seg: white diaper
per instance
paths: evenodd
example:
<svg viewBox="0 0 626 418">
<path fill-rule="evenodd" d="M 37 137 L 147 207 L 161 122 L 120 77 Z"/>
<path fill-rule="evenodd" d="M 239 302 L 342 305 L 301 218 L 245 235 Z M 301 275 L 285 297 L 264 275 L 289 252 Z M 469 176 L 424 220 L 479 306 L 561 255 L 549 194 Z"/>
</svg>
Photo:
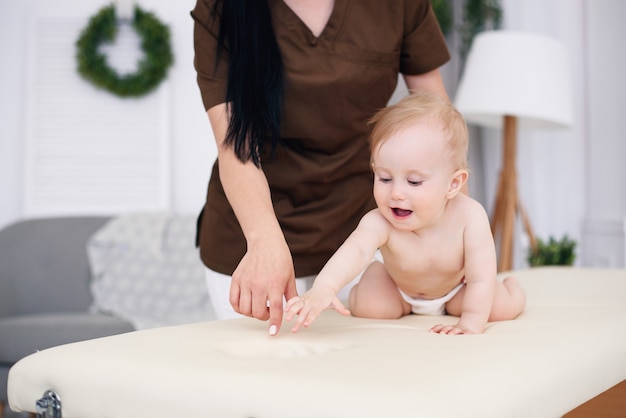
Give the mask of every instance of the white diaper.
<svg viewBox="0 0 626 418">
<path fill-rule="evenodd" d="M 464 282 L 458 285 L 447 294 L 442 297 L 435 299 L 429 299 L 415 298 L 407 295 L 402 290 L 398 289 L 403 299 L 412 306 L 411 312 L 416 314 L 429 315 L 443 315 L 445 312 L 445 304 L 449 301 L 458 293 L 465 284 Z"/>
</svg>

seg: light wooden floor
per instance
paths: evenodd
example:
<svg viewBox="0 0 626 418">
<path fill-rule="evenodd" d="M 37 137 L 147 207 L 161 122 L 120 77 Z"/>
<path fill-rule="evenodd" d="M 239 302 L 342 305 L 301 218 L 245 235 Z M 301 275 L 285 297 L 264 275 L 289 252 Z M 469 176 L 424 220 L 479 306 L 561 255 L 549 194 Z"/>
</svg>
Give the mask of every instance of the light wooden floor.
<svg viewBox="0 0 626 418">
<path fill-rule="evenodd" d="M 601 394 L 567 414 L 562 418 L 626 418 L 626 380 Z"/>
</svg>

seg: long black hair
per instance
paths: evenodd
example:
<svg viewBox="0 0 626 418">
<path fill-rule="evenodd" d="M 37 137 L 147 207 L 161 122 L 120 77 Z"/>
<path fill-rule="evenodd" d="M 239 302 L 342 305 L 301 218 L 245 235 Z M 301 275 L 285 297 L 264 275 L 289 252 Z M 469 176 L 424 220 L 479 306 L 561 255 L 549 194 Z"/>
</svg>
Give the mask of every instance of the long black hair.
<svg viewBox="0 0 626 418">
<path fill-rule="evenodd" d="M 228 50 L 229 66 L 226 102 L 230 112 L 230 120 L 225 140 L 225 144 L 233 147 L 236 155 L 243 163 L 252 160 L 257 167 L 261 165 L 261 156 L 269 142 L 272 152 L 279 142 L 281 117 L 283 109 L 284 80 L 282 58 L 274 33 L 271 16 L 267 0 L 217 0 L 213 12 L 214 18 L 219 15 L 219 29 L 216 67 L 224 50 Z"/>
</svg>

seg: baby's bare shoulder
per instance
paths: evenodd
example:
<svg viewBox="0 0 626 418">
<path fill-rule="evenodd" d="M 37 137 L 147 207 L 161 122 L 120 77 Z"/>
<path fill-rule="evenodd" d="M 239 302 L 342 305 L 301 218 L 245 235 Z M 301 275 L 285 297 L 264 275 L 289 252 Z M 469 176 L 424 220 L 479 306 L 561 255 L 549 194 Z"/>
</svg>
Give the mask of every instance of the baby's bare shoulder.
<svg viewBox="0 0 626 418">
<path fill-rule="evenodd" d="M 449 208 L 456 213 L 459 213 L 468 217 L 474 218 L 477 217 L 487 217 L 487 213 L 486 210 L 482 204 L 476 200 L 464 194 L 460 194 L 450 202 Z"/>
<path fill-rule="evenodd" d="M 359 225 L 365 225 L 383 227 L 387 228 L 389 224 L 382 214 L 379 209 L 375 208 L 366 213 L 362 218 Z"/>
<path fill-rule="evenodd" d="M 374 234 L 384 241 L 388 240 L 388 236 L 391 229 L 391 226 L 378 209 L 373 209 L 364 215 L 361 219 L 356 229 L 353 233 L 357 235 L 362 234 Z"/>
</svg>

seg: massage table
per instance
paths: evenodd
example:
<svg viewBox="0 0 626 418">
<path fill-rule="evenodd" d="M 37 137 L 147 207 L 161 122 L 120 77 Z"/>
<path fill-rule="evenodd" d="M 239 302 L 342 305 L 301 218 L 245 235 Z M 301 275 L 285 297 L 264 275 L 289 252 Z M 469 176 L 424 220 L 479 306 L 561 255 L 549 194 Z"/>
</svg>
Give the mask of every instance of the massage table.
<svg viewBox="0 0 626 418">
<path fill-rule="evenodd" d="M 38 412 L 43 417 L 84 418 L 160 417 L 175 418 L 192 417 L 241 418 L 412 417 L 453 418 L 558 417 L 626 379 L 626 270 L 549 267 L 513 271 L 528 294 L 527 309 L 517 320 L 489 323 L 483 335 L 449 336 L 427 332 L 436 323 L 455 323 L 456 318 L 412 315 L 396 320 L 373 320 L 341 316 L 334 311 L 325 311 L 313 325 L 294 335 L 286 322 L 278 336 L 269 337 L 266 322 L 246 318 L 190 324 L 144 330 L 45 349 L 22 359 L 10 370 L 8 385 L 10 407 L 16 411 Z"/>
</svg>

